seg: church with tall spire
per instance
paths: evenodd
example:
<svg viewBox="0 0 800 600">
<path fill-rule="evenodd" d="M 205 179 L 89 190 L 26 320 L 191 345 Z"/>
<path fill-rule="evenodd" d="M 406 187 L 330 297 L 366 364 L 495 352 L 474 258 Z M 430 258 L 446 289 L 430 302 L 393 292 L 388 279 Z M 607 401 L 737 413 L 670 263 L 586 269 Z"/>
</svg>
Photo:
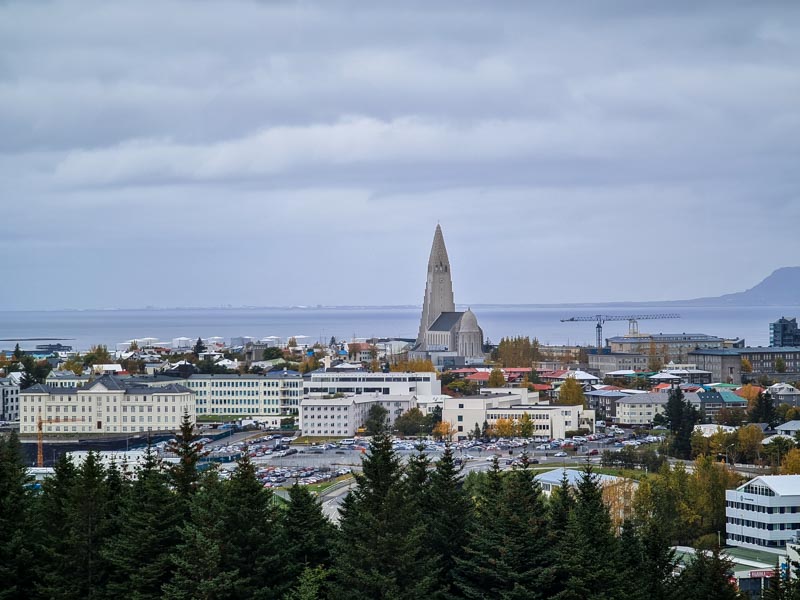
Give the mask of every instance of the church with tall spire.
<svg viewBox="0 0 800 600">
<path fill-rule="evenodd" d="M 483 361 L 483 333 L 473 312 L 469 309 L 463 312 L 456 311 L 455 306 L 450 263 L 445 244 L 441 226 L 437 224 L 428 263 L 426 284 L 419 330 L 413 354 L 420 356 L 424 355 L 434 360 L 434 364 L 469 364 Z"/>
</svg>

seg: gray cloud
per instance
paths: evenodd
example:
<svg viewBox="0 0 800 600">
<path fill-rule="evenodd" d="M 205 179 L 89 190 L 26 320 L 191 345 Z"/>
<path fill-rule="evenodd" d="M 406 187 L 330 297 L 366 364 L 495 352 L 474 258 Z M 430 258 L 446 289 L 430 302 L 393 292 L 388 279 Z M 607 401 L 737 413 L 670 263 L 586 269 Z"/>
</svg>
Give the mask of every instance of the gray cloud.
<svg viewBox="0 0 800 600">
<path fill-rule="evenodd" d="M 800 9 L 795 2 L 617 3 L 503 3 L 503 8 L 481 3 L 219 2 L 164 2 L 126 5 L 92 1 L 0 3 L 0 191 L 5 217 L 0 223 L 0 247 L 8 259 L 1 274 L 19 286 L 0 308 L 249 304 L 400 304 L 420 302 L 430 238 L 437 218 L 445 227 L 459 302 L 546 302 L 673 298 L 718 294 L 750 286 L 778 265 L 797 264 L 800 143 Z M 660 270 L 677 274 L 662 282 L 651 274 Z"/>
</svg>

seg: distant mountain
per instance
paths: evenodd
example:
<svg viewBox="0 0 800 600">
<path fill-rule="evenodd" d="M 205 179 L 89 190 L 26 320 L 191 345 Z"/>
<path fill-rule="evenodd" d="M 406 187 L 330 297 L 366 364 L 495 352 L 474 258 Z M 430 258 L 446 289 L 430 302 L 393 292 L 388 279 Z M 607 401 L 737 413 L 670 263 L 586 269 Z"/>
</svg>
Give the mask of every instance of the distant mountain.
<svg viewBox="0 0 800 600">
<path fill-rule="evenodd" d="M 700 298 L 684 301 L 669 302 L 686 305 L 743 306 L 763 306 L 800 305 L 800 267 L 784 267 L 776 270 L 766 278 L 753 287 L 747 290 L 715 297 Z"/>
</svg>

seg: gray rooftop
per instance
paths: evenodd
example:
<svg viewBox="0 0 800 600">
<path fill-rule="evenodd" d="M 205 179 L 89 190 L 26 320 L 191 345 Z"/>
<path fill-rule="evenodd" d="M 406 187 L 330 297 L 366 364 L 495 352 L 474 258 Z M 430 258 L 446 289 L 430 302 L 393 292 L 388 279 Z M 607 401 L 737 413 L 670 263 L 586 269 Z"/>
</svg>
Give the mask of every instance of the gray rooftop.
<svg viewBox="0 0 800 600">
<path fill-rule="evenodd" d="M 442 312 L 439 316 L 431 325 L 428 329 L 430 331 L 441 331 L 448 332 L 452 330 L 454 326 L 458 323 L 464 313 L 462 312 Z"/>
</svg>

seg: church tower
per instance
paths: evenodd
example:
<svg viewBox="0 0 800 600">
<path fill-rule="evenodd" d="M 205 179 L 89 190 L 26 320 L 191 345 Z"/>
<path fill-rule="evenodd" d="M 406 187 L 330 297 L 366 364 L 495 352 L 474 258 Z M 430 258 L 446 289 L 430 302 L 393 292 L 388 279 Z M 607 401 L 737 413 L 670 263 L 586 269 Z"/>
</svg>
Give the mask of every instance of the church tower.
<svg viewBox="0 0 800 600">
<path fill-rule="evenodd" d="M 437 318 L 444 312 L 455 312 L 455 306 L 449 260 L 441 228 L 437 223 L 428 265 L 427 280 L 419 332 L 417 340 L 417 347 L 425 350 L 425 334 Z"/>
</svg>

